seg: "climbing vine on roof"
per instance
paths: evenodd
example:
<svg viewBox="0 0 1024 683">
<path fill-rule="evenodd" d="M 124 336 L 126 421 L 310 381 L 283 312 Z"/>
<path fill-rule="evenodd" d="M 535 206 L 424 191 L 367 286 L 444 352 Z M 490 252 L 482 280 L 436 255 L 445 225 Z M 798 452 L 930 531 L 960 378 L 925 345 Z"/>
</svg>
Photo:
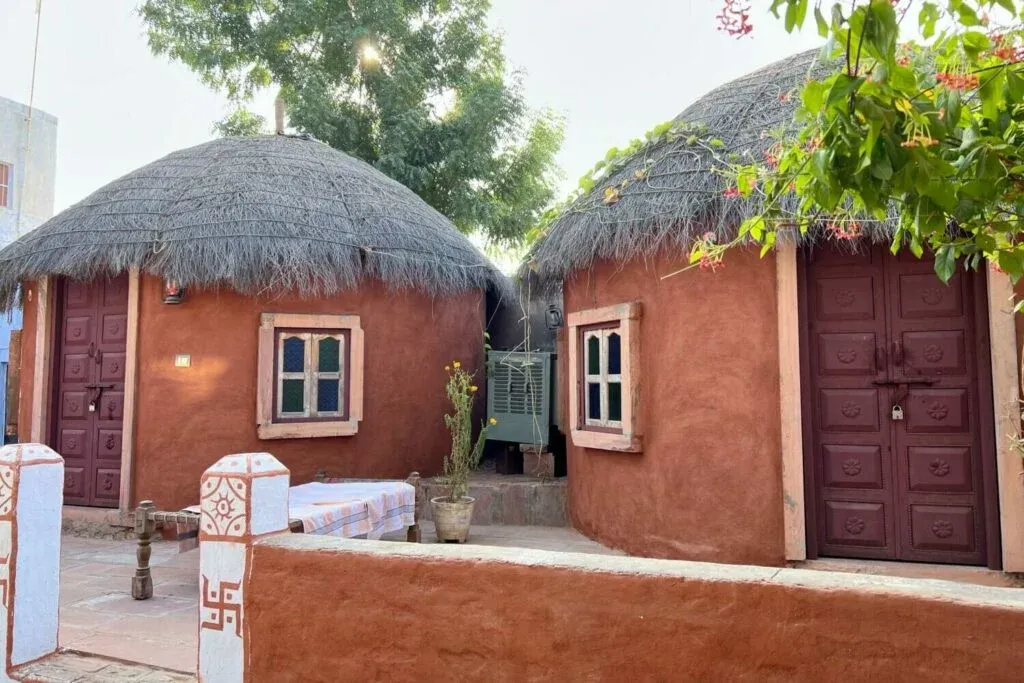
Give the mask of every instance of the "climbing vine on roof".
<svg viewBox="0 0 1024 683">
<path fill-rule="evenodd" d="M 581 177 L 577 186 L 566 198 L 543 213 L 539 222 L 527 235 L 527 241 L 531 243 L 545 236 L 555 221 L 566 213 L 592 211 L 617 204 L 625 190 L 633 184 L 646 178 L 656 167 L 659 158 L 645 154 L 664 143 L 685 140 L 686 144 L 717 152 L 724 148 L 724 143 L 719 139 L 709 136 L 705 126 L 673 119 L 658 124 L 647 131 L 642 137 L 632 139 L 625 147 L 612 147 L 606 152 L 605 156 Z M 639 156 L 644 161 L 632 174 L 619 178 L 605 187 L 598 197 L 589 196 L 598 185 L 610 179 L 634 161 Z"/>
<path fill-rule="evenodd" d="M 841 65 L 831 74 L 809 80 L 799 93 L 798 134 L 781 142 L 775 153 L 754 163 L 733 164 L 731 172 L 736 184 L 725 192 L 736 201 L 755 200 L 762 209 L 745 220 L 736 238 L 727 243 L 700 241 L 690 254 L 691 264 L 719 261 L 727 248 L 753 238 L 770 250 L 780 230 L 807 231 L 821 226 L 836 240 L 856 240 L 872 222 L 897 216 L 891 238 L 893 251 L 906 247 L 919 256 L 933 251 L 937 275 L 948 281 L 960 263 L 975 267 L 988 261 L 1017 280 L 1024 274 L 1024 243 L 1021 220 L 1024 215 L 1024 3 L 1019 0 L 954 0 L 912 3 L 907 0 L 855 0 L 851 2 L 772 0 L 771 8 L 789 31 L 799 30 L 812 15 L 820 35 L 829 41 L 825 51 Z M 739 38 L 754 32 L 748 6 L 733 0 L 724 0 L 718 27 Z M 920 45 L 907 40 L 915 31 L 924 38 Z"/>
</svg>

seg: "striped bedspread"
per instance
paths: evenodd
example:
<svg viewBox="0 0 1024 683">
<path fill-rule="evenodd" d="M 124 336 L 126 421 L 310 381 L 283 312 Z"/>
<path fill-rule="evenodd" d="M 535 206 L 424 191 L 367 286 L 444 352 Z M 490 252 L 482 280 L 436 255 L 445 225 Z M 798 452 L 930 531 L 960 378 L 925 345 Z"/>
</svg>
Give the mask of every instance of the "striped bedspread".
<svg viewBox="0 0 1024 683">
<path fill-rule="evenodd" d="M 402 530 L 415 524 L 415 488 L 405 482 L 389 481 L 381 482 L 310 483 L 290 488 L 289 518 L 302 521 L 304 533 L 337 536 L 349 538 L 365 535 L 369 539 L 378 539 L 385 533 Z"/>
</svg>

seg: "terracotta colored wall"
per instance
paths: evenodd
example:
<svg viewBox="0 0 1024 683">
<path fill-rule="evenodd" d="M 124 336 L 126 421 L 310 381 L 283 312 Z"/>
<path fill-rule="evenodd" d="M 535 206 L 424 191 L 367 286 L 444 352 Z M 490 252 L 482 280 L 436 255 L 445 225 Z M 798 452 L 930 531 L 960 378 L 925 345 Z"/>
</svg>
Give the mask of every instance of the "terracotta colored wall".
<svg viewBox="0 0 1024 683">
<path fill-rule="evenodd" d="M 21 347 L 20 392 L 18 411 L 18 441 L 23 442 L 31 442 L 31 417 L 34 368 L 36 355 L 36 336 L 38 292 L 38 285 L 33 282 L 25 284 L 25 294 L 23 298 L 23 319 Z"/>
<path fill-rule="evenodd" d="M 300 550 L 257 544 L 253 549 L 251 581 L 245 594 L 251 681 L 817 681 L 1020 681 L 1024 666 L 1020 635 L 1024 630 L 1024 608 L 1000 608 L 848 589 L 824 590 L 783 583 L 739 582 L 710 567 L 707 579 L 635 572 L 623 565 L 616 574 L 575 568 L 515 564 L 508 556 L 501 562 Z"/>
<path fill-rule="evenodd" d="M 719 272 L 692 270 L 662 281 L 661 276 L 679 269 L 679 259 L 658 258 L 648 262 L 600 263 L 592 270 L 579 273 L 565 285 L 565 313 L 634 301 L 640 301 L 642 454 L 625 454 L 569 447 L 568 461 L 569 510 L 575 526 L 592 538 L 636 555 L 736 563 L 775 564 L 784 563 L 775 270 L 773 257 L 762 259 L 754 252 L 731 253 Z M 568 402 L 568 377 L 563 364 L 560 374 L 563 401 Z"/>
<path fill-rule="evenodd" d="M 415 469 L 426 475 L 436 474 L 450 445 L 442 416 L 449 407 L 444 393 L 445 365 L 459 358 L 471 369 L 479 366 L 482 358 L 483 292 L 470 292 L 453 299 L 434 299 L 419 293 L 393 293 L 372 284 L 325 299 L 303 301 L 293 297 L 257 300 L 228 291 L 189 292 L 185 302 L 179 306 L 163 305 L 160 281 L 146 277 L 140 292 L 139 376 L 134 500 L 153 499 L 158 506 L 173 507 L 196 504 L 201 473 L 225 454 L 268 450 L 291 470 L 293 483 L 310 482 L 319 468 L 327 468 L 332 475 L 364 477 L 403 477 Z M 359 314 L 365 335 L 364 417 L 357 435 L 349 437 L 260 441 L 256 435 L 257 329 L 261 312 Z M 191 354 L 191 368 L 174 368 L 175 354 Z"/>
</svg>

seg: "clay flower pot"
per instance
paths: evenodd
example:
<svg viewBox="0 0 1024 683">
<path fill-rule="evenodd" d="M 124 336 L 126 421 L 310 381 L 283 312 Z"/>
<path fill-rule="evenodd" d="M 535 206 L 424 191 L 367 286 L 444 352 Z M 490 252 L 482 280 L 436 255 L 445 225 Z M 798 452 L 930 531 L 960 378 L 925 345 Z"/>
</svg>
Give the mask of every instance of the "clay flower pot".
<svg viewBox="0 0 1024 683">
<path fill-rule="evenodd" d="M 474 498 L 467 496 L 456 502 L 449 501 L 446 497 L 437 497 L 430 500 L 437 539 L 439 542 L 452 541 L 463 543 L 467 542 L 475 502 Z"/>
</svg>

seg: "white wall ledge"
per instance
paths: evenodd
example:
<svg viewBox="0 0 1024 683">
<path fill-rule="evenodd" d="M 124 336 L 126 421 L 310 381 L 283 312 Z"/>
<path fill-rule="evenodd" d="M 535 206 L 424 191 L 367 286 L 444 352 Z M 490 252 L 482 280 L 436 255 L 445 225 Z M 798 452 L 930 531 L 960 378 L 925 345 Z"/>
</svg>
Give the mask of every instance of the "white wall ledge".
<svg viewBox="0 0 1024 683">
<path fill-rule="evenodd" d="M 561 552 L 530 549 L 466 545 L 421 544 L 341 538 L 300 534 L 283 534 L 259 540 L 255 545 L 303 552 L 344 553 L 427 560 L 485 562 L 631 575 L 670 577 L 709 582 L 759 583 L 824 591 L 852 591 L 1001 608 L 1024 612 L 1024 589 L 984 586 L 934 579 L 918 579 L 803 569 L 779 568 Z"/>
</svg>

